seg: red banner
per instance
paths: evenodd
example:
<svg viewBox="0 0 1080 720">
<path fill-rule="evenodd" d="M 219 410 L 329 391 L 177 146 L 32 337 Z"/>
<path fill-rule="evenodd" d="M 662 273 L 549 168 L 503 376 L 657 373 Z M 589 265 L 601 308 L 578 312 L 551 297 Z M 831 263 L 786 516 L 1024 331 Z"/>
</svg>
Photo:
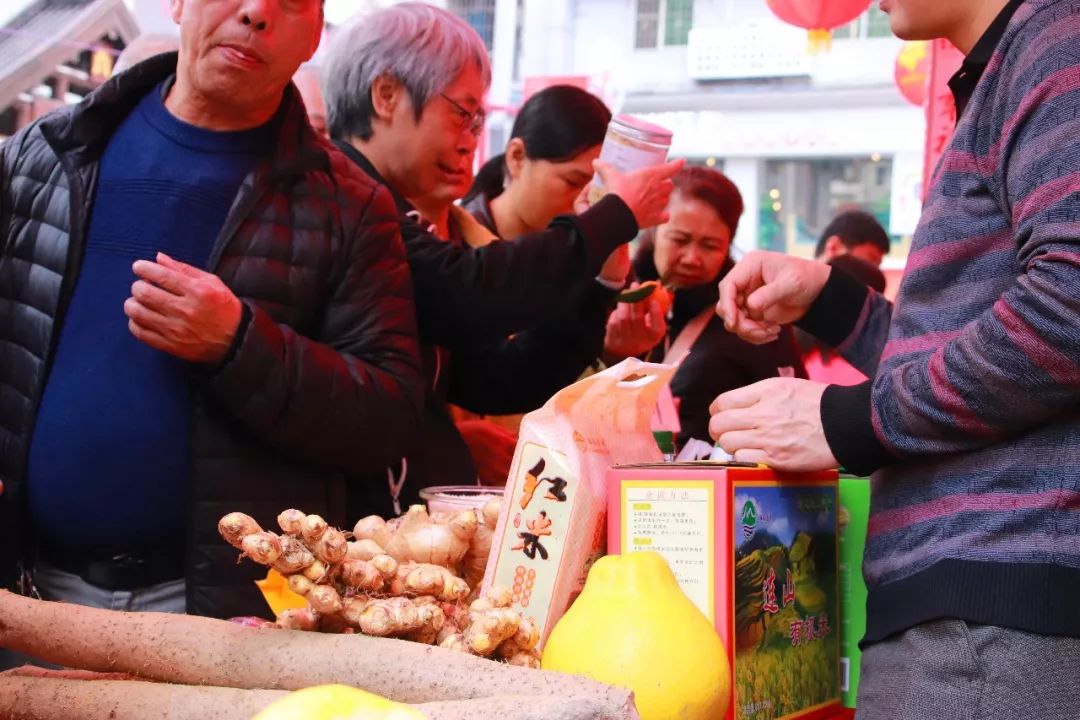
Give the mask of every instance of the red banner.
<svg viewBox="0 0 1080 720">
<path fill-rule="evenodd" d="M 932 184 L 938 163 L 951 141 L 957 118 L 955 102 L 947 82 L 960 67 L 964 58 L 963 54 L 948 41 L 943 39 L 933 41 L 931 48 L 930 71 L 926 102 L 927 124 L 922 191 L 925 199 Z"/>
</svg>

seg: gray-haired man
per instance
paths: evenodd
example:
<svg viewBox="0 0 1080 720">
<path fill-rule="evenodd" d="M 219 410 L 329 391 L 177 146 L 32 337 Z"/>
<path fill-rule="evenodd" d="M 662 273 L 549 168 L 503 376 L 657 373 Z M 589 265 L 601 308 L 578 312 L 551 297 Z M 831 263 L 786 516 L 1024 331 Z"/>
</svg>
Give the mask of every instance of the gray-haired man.
<svg viewBox="0 0 1080 720">
<path fill-rule="evenodd" d="M 431 382 L 421 450 L 426 457 L 409 457 L 409 479 L 401 505 L 438 472 L 439 483 L 475 480 L 475 472 L 463 442 L 451 425 L 440 400 L 455 382 L 447 371 L 447 345 L 464 355 L 510 334 L 575 317 L 583 333 L 595 334 L 602 346 L 606 303 L 614 295 L 594 281 L 609 255 L 635 237 L 639 229 L 661 222 L 679 163 L 672 164 L 625 175 L 612 173 L 607 183 L 609 195 L 580 216 L 557 218 L 547 230 L 473 250 L 443 241 L 409 218 L 404 219 L 402 232 L 413 277 L 419 329 Z M 324 89 L 330 130 L 339 147 L 375 179 L 388 184 L 403 216 L 414 212 L 406 197 L 420 197 L 466 173 L 484 123 L 483 100 L 490 83 L 490 64 L 481 38 L 463 20 L 445 11 L 420 3 L 403 3 L 369 15 L 338 32 L 324 65 Z M 386 511 L 386 491 L 353 505 L 354 510 Z M 596 322 L 583 323 L 582 303 L 597 295 L 597 287 L 609 294 L 594 304 Z M 567 342 L 529 353 L 527 362 L 568 352 Z M 473 407 L 451 392 L 451 399 L 479 412 L 500 412 Z M 534 381 L 533 375 L 522 372 L 521 383 Z M 525 354 L 518 348 L 511 352 L 518 361 Z"/>
</svg>

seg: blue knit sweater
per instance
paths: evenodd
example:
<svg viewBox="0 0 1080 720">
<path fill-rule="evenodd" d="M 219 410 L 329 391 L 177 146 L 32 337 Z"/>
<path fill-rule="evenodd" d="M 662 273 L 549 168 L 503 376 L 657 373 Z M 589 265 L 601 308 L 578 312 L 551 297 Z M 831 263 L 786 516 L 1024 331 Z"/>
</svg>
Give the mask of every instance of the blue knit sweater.
<svg viewBox="0 0 1080 720">
<path fill-rule="evenodd" d="M 1080 594 L 1080 0 L 1028 0 L 1016 11 L 971 98 L 949 148 L 935 173 L 894 310 L 881 296 L 833 277 L 804 324 L 831 337 L 845 356 L 874 379 L 860 387 L 827 389 L 822 402 L 822 419 L 833 454 L 850 470 L 875 473 L 864 570 L 869 592 L 866 642 L 873 642 L 926 621 L 947 617 L 1053 635 L 1080 636 L 1076 599 Z M 844 331 L 826 330 L 847 303 L 851 308 Z"/>
<path fill-rule="evenodd" d="M 189 417 L 189 364 L 140 342 L 131 334 L 123 307 L 136 279 L 131 266 L 136 259 L 154 259 L 158 250 L 195 267 L 204 267 L 241 183 L 269 139 L 267 127 L 235 132 L 215 132 L 190 125 L 170 115 L 160 87 L 147 95 L 113 135 L 103 155 L 82 264 L 58 342 L 33 432 L 28 469 L 29 509 L 38 540 L 55 551 L 77 556 L 108 556 L 149 550 L 182 552 L 188 491 Z"/>
</svg>

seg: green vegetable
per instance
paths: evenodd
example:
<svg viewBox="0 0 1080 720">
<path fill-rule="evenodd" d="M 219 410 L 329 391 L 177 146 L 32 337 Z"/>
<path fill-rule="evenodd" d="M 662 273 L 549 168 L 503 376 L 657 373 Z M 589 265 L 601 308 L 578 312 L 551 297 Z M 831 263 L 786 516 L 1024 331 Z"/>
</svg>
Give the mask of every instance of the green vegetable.
<svg viewBox="0 0 1080 720">
<path fill-rule="evenodd" d="M 631 290 L 626 290 L 618 294 L 616 297 L 617 302 L 624 303 L 636 303 L 641 301 L 652 295 L 655 290 L 660 287 L 659 281 L 648 281 Z"/>
</svg>

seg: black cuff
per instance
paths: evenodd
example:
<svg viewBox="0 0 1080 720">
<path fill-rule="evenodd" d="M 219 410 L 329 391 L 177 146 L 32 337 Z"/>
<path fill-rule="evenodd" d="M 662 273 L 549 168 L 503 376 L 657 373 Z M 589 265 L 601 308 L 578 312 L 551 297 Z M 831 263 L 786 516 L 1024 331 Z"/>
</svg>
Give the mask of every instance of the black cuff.
<svg viewBox="0 0 1080 720">
<path fill-rule="evenodd" d="M 828 279 L 819 296 L 796 326 L 835 348 L 843 342 L 853 331 L 863 310 L 870 289 L 848 273 L 833 268 L 830 272 Z"/>
<path fill-rule="evenodd" d="M 863 383 L 851 387 L 828 385 L 821 399 L 821 420 L 827 442 L 834 456 L 847 471 L 859 476 L 866 476 L 886 465 L 893 463 L 897 460 L 878 440 L 872 424 L 872 381 L 868 380 Z"/>
<path fill-rule="evenodd" d="M 571 218 L 571 221 L 585 240 L 588 254 L 588 260 L 591 277 L 597 275 L 609 255 L 620 246 L 631 241 L 637 236 L 639 229 L 633 213 L 623 200 L 617 196 L 608 194 L 581 215 Z"/>
<path fill-rule="evenodd" d="M 253 317 L 253 313 L 250 307 L 245 302 L 241 301 L 242 311 L 241 317 L 235 334 L 229 347 L 224 357 L 218 362 L 213 364 L 209 364 L 204 367 L 205 374 L 210 375 L 215 375 L 232 362 L 240 348 L 247 330 L 251 323 Z"/>
</svg>

